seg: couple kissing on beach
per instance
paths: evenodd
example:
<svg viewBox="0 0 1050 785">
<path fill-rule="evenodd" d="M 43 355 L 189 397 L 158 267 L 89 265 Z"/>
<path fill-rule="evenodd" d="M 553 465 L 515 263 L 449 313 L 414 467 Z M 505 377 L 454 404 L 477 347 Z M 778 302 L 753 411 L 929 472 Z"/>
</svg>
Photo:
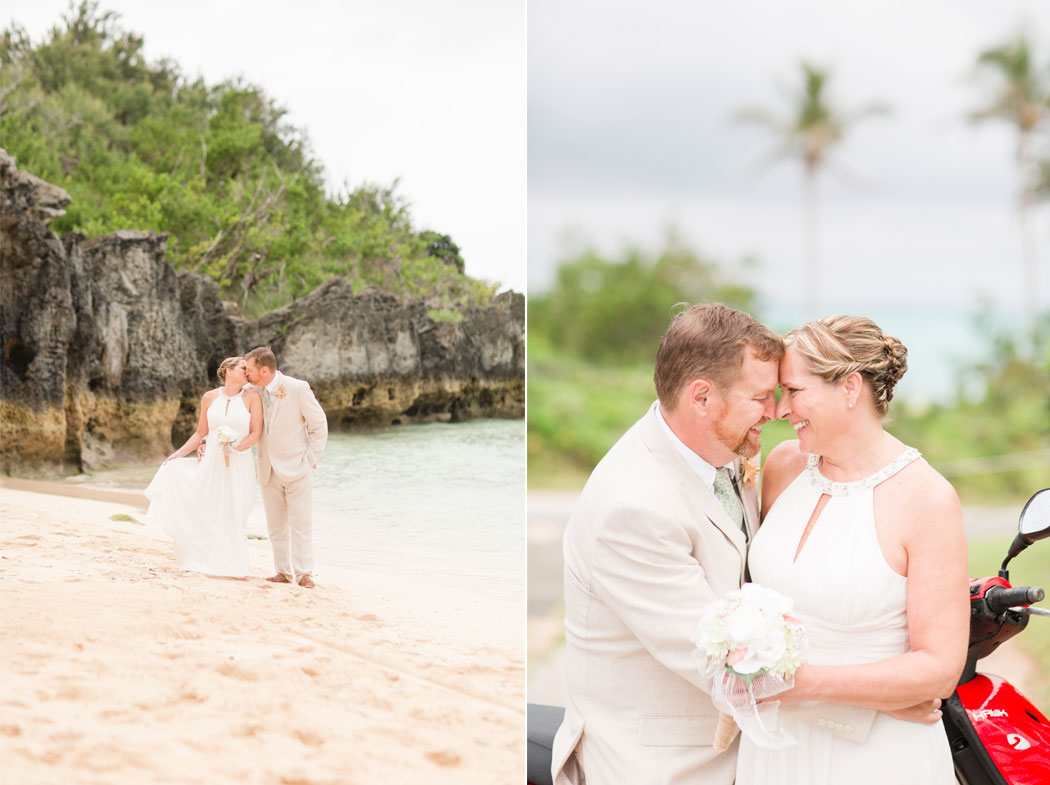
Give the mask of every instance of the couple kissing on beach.
<svg viewBox="0 0 1050 785">
<path fill-rule="evenodd" d="M 257 471 L 251 448 L 258 443 L 258 476 L 276 572 L 268 581 L 312 588 L 312 473 L 325 448 L 328 430 L 326 417 L 308 382 L 278 372 L 272 349 L 260 346 L 244 355 L 226 358 L 216 370 L 222 386 L 202 396 L 198 427 L 188 440 L 164 461 L 145 492 L 150 502 L 147 519 L 160 524 L 173 538 L 178 569 L 243 579 L 250 572 L 246 525 L 253 503 Z"/>
</svg>

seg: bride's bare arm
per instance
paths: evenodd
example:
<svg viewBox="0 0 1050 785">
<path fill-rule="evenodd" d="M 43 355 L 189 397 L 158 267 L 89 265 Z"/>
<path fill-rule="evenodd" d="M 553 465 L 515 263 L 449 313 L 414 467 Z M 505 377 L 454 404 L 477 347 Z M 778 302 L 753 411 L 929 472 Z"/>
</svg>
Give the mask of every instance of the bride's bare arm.
<svg viewBox="0 0 1050 785">
<path fill-rule="evenodd" d="M 794 688 L 783 696 L 786 702 L 813 700 L 848 704 L 888 711 L 905 709 L 951 695 L 965 662 L 968 634 L 968 568 L 961 505 L 953 487 L 932 469 L 921 464 L 920 475 L 886 490 L 876 498 L 886 505 L 885 516 L 890 528 L 879 537 L 891 569 L 895 562 L 902 563 L 907 580 L 907 612 L 910 652 L 868 664 L 836 666 L 803 665 L 796 674 Z"/>
<path fill-rule="evenodd" d="M 199 421 L 197 429 L 185 443 L 165 459 L 165 463 L 174 459 L 183 457 L 195 451 L 202 440 L 208 434 L 208 427 L 206 414 L 208 408 L 218 393 L 218 390 L 211 390 L 202 397 Z"/>
<path fill-rule="evenodd" d="M 798 440 L 788 440 L 777 445 L 766 458 L 761 473 L 761 517 L 763 521 L 776 499 L 801 472 L 805 467 L 807 455 L 800 452 Z"/>
<path fill-rule="evenodd" d="M 244 399 L 247 404 L 251 418 L 248 435 L 237 442 L 233 449 L 240 452 L 246 451 L 261 438 L 263 426 L 263 409 L 261 397 L 257 391 L 247 390 L 244 394 Z"/>
</svg>

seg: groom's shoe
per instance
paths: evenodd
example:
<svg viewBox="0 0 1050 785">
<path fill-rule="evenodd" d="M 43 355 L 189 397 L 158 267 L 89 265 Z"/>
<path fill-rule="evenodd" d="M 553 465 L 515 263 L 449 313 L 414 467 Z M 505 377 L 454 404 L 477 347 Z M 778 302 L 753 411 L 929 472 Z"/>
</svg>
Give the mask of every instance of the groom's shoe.
<svg viewBox="0 0 1050 785">
<path fill-rule="evenodd" d="M 298 586 L 305 588 L 315 588 L 315 585 L 310 575 L 306 574 L 300 576 L 298 580 Z"/>
<path fill-rule="evenodd" d="M 265 580 L 270 582 L 279 583 L 291 583 L 291 580 L 283 574 L 279 573 L 265 579 Z"/>
</svg>

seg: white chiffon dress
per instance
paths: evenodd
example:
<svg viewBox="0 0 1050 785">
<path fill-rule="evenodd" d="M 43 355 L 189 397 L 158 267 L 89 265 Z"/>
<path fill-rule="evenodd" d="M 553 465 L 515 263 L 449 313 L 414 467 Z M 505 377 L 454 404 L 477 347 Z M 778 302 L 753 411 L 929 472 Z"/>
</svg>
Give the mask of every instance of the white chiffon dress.
<svg viewBox="0 0 1050 785">
<path fill-rule="evenodd" d="M 808 663 L 827 665 L 868 663 L 910 651 L 906 610 L 906 579 L 887 565 L 876 536 L 874 516 L 874 488 L 921 456 L 911 447 L 889 465 L 862 481 L 835 484 L 820 475 L 817 456 L 810 456 L 806 468 L 777 499 L 755 537 L 747 557 L 752 581 L 794 598 L 794 615 L 804 623 L 810 642 Z M 796 739 L 798 744 L 781 749 L 761 749 L 742 736 L 735 785 L 953 785 L 955 781 L 949 746 L 942 724 L 926 725 L 899 720 L 878 712 L 865 742 L 859 743 L 834 734 L 820 725 L 813 704 L 781 706 L 779 719 L 785 731 Z M 830 497 L 795 560 L 800 539 L 823 494 Z"/>
<path fill-rule="evenodd" d="M 247 518 L 253 504 L 256 482 L 255 462 L 251 450 L 224 455 L 223 447 L 215 436 L 217 429 L 226 425 L 234 431 L 236 440 L 242 440 L 250 431 L 250 413 L 244 401 L 242 392 L 231 397 L 220 392 L 210 405 L 206 414 L 209 432 L 204 457 L 198 462 L 195 455 L 170 461 L 162 465 L 145 491 L 150 504 L 146 519 L 159 524 L 173 538 L 176 561 L 178 568 L 218 576 L 245 577 L 248 573 Z"/>
</svg>

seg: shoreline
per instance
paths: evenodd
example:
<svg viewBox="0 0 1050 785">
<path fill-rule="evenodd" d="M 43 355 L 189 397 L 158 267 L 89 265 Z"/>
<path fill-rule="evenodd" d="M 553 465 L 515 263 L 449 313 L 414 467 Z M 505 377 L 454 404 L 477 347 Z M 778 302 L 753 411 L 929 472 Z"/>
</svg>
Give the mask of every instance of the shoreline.
<svg viewBox="0 0 1050 785">
<path fill-rule="evenodd" d="M 169 541 L 149 526 L 109 516 L 142 517 L 142 508 L 122 502 L 135 494 L 103 490 L 104 499 L 15 489 L 6 477 L 0 484 L 0 572 L 7 581 L 0 619 L 5 631 L 0 677 L 7 688 L 0 698 L 0 751 L 6 763 L 0 782 L 70 782 L 121 785 L 146 781 L 315 783 L 386 782 L 490 783 L 518 781 L 524 754 L 524 624 L 506 612 L 507 601 L 415 576 L 325 567 L 314 590 L 265 582 L 272 570 L 268 542 L 251 542 L 251 576 L 244 580 L 213 578 L 176 569 Z"/>
</svg>

